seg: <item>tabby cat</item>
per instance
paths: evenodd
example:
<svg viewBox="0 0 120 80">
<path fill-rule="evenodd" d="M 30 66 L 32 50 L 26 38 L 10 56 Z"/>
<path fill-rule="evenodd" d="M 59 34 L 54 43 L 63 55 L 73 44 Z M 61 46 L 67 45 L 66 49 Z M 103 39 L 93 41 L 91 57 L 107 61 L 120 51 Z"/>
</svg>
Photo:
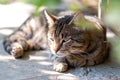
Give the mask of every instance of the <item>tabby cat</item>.
<svg viewBox="0 0 120 80">
<path fill-rule="evenodd" d="M 88 16 L 81 13 L 82 12 L 77 12 L 69 14 L 65 14 L 64 16 L 55 16 L 49 13 L 45 10 L 43 11 L 44 15 L 45 16 L 42 15 L 39 19 L 30 17 L 21 27 L 12 34 L 5 39 L 4 44 L 5 50 L 16 58 L 19 58 L 23 56 L 24 54 L 24 52 L 31 50 L 37 50 L 46 49 L 48 44 L 50 50 L 54 57 L 54 60 L 53 69 L 57 71 L 62 72 L 66 71 L 70 68 L 68 67 L 84 66 L 88 66 L 97 64 L 101 63 L 107 58 L 108 54 L 108 50 L 109 48 L 108 43 L 106 37 L 106 30 L 102 22 L 95 17 Z"/>
</svg>

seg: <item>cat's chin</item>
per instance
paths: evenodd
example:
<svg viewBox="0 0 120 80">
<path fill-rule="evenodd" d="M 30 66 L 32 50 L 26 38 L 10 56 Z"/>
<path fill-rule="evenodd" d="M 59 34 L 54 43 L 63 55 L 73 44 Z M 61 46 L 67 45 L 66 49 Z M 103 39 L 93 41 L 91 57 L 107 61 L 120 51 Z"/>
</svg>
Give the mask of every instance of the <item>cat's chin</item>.
<svg viewBox="0 0 120 80">
<path fill-rule="evenodd" d="M 54 52 L 52 51 L 53 54 L 58 57 L 64 57 L 68 55 L 68 54 L 60 52 Z"/>
<path fill-rule="evenodd" d="M 54 54 L 58 57 L 65 57 L 67 55 L 62 55 Z"/>
</svg>

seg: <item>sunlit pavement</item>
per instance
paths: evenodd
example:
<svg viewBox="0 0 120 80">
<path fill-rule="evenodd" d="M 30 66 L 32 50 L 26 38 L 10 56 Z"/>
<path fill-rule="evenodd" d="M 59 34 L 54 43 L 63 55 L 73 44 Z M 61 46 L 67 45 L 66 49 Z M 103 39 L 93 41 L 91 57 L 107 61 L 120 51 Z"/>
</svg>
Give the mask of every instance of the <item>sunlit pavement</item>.
<svg viewBox="0 0 120 80">
<path fill-rule="evenodd" d="M 22 59 L 15 59 L 10 55 L 5 52 L 3 46 L 2 42 L 4 38 L 24 22 L 24 21 L 30 14 L 33 10 L 34 9 L 33 6 L 24 4 L 22 3 L 12 3 L 14 4 L 6 5 L 0 5 L 0 80 L 120 80 L 120 66 L 115 63 L 110 62 L 110 60 L 107 61 L 103 64 L 95 66 L 87 67 L 78 67 L 74 69 L 70 69 L 70 70 L 64 73 L 60 73 L 56 72 L 52 69 L 52 63 L 50 59 L 49 58 L 49 51 L 45 51 L 27 52 L 25 55 Z M 109 34 L 111 36 L 115 36 L 110 34 Z"/>
</svg>

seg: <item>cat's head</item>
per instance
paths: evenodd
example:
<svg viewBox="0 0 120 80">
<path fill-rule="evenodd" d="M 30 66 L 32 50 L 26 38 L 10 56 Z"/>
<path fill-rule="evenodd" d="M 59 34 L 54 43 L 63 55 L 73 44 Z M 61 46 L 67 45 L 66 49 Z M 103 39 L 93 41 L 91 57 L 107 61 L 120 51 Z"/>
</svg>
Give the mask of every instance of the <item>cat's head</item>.
<svg viewBox="0 0 120 80">
<path fill-rule="evenodd" d="M 59 57 L 63 57 L 67 55 L 75 54 L 86 51 L 87 48 L 89 44 L 90 39 L 89 32 L 85 31 L 84 27 L 81 27 L 81 28 L 74 24 L 75 20 L 74 20 L 78 15 L 80 13 L 76 13 L 71 15 L 67 15 L 63 17 L 57 17 L 49 13 L 45 10 L 44 9 L 44 13 L 48 23 L 48 31 L 47 36 L 48 40 L 48 44 L 50 48 L 51 52 Z"/>
</svg>

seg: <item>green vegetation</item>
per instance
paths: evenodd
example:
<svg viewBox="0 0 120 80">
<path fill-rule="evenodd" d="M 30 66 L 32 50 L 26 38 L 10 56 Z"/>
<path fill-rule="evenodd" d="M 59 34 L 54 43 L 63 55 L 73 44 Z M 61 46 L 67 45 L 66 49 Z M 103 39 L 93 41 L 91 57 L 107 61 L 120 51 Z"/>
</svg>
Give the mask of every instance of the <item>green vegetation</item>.
<svg viewBox="0 0 120 80">
<path fill-rule="evenodd" d="M 36 6 L 37 7 L 43 6 L 54 7 L 58 4 L 59 4 L 60 0 L 17 0 L 20 1 L 32 4 Z"/>
<path fill-rule="evenodd" d="M 0 0 L 0 4 L 7 4 L 13 1 L 14 0 Z"/>
<path fill-rule="evenodd" d="M 34 14 L 32 14 L 36 16 L 39 15 L 38 9 L 40 8 L 38 7 L 45 6 L 46 6 L 50 9 L 55 8 L 60 2 L 60 0 L 17 0 L 20 1 L 31 4 L 35 5 L 36 8 Z"/>
<path fill-rule="evenodd" d="M 40 13 L 38 11 L 39 7 L 44 6 L 46 6 L 50 9 L 55 8 L 60 2 L 60 0 L 0 0 L 0 4 L 7 4 L 14 1 L 18 1 L 27 3 L 32 4 L 36 7 L 36 9 L 34 13 L 34 15 L 38 15 Z"/>
<path fill-rule="evenodd" d="M 119 4 L 120 6 L 119 2 L 120 4 L 120 0 L 109 0 L 109 2 L 107 4 L 106 11 L 107 9 L 105 16 L 106 21 L 108 24 L 118 28 L 119 27 L 120 29 L 120 21 L 119 23 L 120 19 L 120 8 Z"/>
</svg>

